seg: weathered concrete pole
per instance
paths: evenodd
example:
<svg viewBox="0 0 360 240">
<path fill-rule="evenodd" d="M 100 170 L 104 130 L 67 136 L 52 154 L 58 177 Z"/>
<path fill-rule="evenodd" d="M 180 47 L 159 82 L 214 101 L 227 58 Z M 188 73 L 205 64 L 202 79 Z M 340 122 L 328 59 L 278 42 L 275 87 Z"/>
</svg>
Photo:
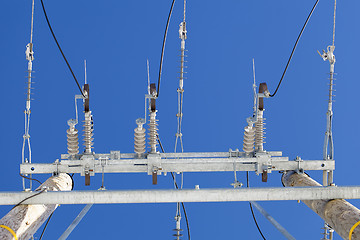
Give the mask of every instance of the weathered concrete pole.
<svg viewBox="0 0 360 240">
<path fill-rule="evenodd" d="M 42 224 L 43 224 L 53 211 L 57 208 L 58 204 L 53 204 L 49 205 L 20 205 L 16 206 L 6 215 L 0 220 L 0 240 L 27 240 L 31 238 Z M 58 176 L 53 176 L 48 179 L 40 186 L 35 190 L 34 195 L 42 191 L 63 191 L 68 191 L 72 190 L 73 182 L 72 178 L 67 174 L 61 172 Z M 26 200 L 24 203 L 26 204 Z"/>
<path fill-rule="evenodd" d="M 360 219 L 360 210 L 348 202 L 343 199 L 336 199 L 332 200 L 304 200 L 303 202 L 316 213 L 326 222 L 344 239 L 349 240 L 349 233 L 351 229 Z M 283 174 L 282 179 L 282 183 L 287 187 L 294 187 L 317 186 L 323 186 L 305 174 L 299 174 L 293 171 L 290 171 Z M 353 231 L 351 240 L 360 240 L 360 225 L 353 230 Z"/>
</svg>

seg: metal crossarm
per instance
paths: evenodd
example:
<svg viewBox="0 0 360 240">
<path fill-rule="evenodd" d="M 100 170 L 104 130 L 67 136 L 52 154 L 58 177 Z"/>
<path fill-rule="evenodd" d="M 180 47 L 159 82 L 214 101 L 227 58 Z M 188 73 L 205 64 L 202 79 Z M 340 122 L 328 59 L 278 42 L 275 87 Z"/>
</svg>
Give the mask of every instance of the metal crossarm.
<svg viewBox="0 0 360 240">
<path fill-rule="evenodd" d="M 79 173 L 84 176 L 87 172 L 91 175 L 98 173 L 147 173 L 151 175 L 155 170 L 159 174 L 171 172 L 221 172 L 246 171 L 254 171 L 258 174 L 264 172 L 294 170 L 300 172 L 308 170 L 335 170 L 335 161 L 331 160 L 301 160 L 303 159 L 290 160 L 286 157 L 281 157 L 281 152 L 268 152 L 252 157 L 246 156 L 244 152 L 229 151 L 231 152 L 174 153 L 148 154 L 143 159 L 136 158 L 137 154 L 120 154 L 120 152 L 111 152 L 110 154 L 76 155 L 78 159 L 69 160 L 67 154 L 61 155 L 65 160 L 59 161 L 49 164 L 44 164 L 24 163 L 20 165 L 20 173 L 25 174 L 64 173 Z"/>
<path fill-rule="evenodd" d="M 216 189 L 168 190 L 133 190 L 111 191 L 79 191 L 45 192 L 37 196 L 24 201 L 23 204 L 108 204 L 131 203 L 165 203 L 188 202 L 228 202 L 251 201 L 269 201 L 292 200 L 308 200 L 343 199 L 360 199 L 360 186 L 344 187 L 326 186 L 328 187 L 315 187 L 259 188 Z M 30 192 L 0 192 L 0 205 L 12 205 L 34 194 Z"/>
</svg>

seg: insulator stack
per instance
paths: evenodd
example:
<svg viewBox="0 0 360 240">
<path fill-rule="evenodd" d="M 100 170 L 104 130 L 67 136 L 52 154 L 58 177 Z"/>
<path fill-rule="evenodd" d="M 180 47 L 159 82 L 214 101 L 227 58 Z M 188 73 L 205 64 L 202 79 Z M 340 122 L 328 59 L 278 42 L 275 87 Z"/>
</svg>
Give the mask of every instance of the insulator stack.
<svg viewBox="0 0 360 240">
<path fill-rule="evenodd" d="M 148 127 L 149 125 L 149 139 L 148 137 L 150 148 L 150 152 L 152 153 L 156 153 L 157 143 L 157 129 L 158 131 L 157 125 L 158 127 L 156 116 L 156 111 L 151 111 L 149 115 L 150 117 Z"/>
<path fill-rule="evenodd" d="M 180 228 L 180 222 L 181 218 L 180 216 L 176 216 L 175 218 L 176 222 L 176 228 L 172 230 L 176 232 L 176 233 L 172 235 L 177 238 L 174 240 L 181 240 L 180 236 L 181 237 L 184 235 L 181 232 L 184 230 Z"/>
<path fill-rule="evenodd" d="M 244 129 L 244 136 L 243 147 L 243 151 L 248 154 L 249 154 L 254 151 L 255 132 L 255 128 L 251 126 L 246 126 Z"/>
<path fill-rule="evenodd" d="M 68 121 L 69 129 L 67 129 L 67 138 L 68 154 L 72 155 L 72 156 L 79 153 L 79 147 L 78 134 L 78 130 L 75 128 L 76 122 L 74 119 L 72 119 Z"/>
<path fill-rule="evenodd" d="M 139 126 L 134 130 L 134 150 L 138 155 L 138 157 L 142 157 L 140 156 L 145 152 L 146 136 L 145 132 L 145 128 L 143 128 L 143 123 L 144 125 L 145 121 L 143 118 L 140 118 L 136 120 L 136 124 Z"/>
<path fill-rule="evenodd" d="M 93 120 L 92 116 L 91 111 L 87 111 L 89 112 L 85 112 L 84 128 L 84 144 L 83 144 L 85 148 L 84 152 L 89 154 L 92 150 L 91 151 L 93 144 Z"/>
<path fill-rule="evenodd" d="M 258 113 L 258 119 L 256 123 L 255 124 L 255 151 L 260 151 L 260 152 L 264 151 L 263 145 L 265 142 L 264 143 L 265 135 L 264 137 L 265 132 L 263 131 L 267 128 L 264 127 L 265 123 L 264 122 L 265 118 L 263 118 L 263 111 L 259 110 Z"/>
</svg>

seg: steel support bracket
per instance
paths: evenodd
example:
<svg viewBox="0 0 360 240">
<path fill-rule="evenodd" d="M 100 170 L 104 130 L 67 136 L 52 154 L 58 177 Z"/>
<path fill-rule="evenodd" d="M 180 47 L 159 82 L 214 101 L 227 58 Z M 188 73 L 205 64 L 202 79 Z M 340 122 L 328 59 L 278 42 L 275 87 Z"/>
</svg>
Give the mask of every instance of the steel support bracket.
<svg viewBox="0 0 360 240">
<path fill-rule="evenodd" d="M 267 173 L 271 173 L 272 167 L 271 160 L 271 156 L 267 155 L 268 154 L 259 153 L 261 154 L 256 154 L 256 161 L 257 159 L 255 166 L 255 173 L 258 175 L 265 172 Z"/>
<path fill-rule="evenodd" d="M 155 171 L 157 175 L 161 175 L 162 168 L 161 163 L 162 163 L 160 154 L 156 153 L 151 153 L 147 155 L 147 165 L 148 175 L 153 175 Z"/>
<path fill-rule="evenodd" d="M 95 168 L 95 157 L 91 154 L 92 155 L 88 154 L 90 155 L 84 155 L 80 158 L 83 167 L 83 171 L 81 172 L 81 176 L 86 176 L 86 175 L 90 176 L 94 176 L 95 174 L 94 170 Z"/>
<path fill-rule="evenodd" d="M 120 157 L 121 155 L 120 151 L 110 151 L 110 159 L 113 160 L 119 160 L 122 158 Z"/>
</svg>

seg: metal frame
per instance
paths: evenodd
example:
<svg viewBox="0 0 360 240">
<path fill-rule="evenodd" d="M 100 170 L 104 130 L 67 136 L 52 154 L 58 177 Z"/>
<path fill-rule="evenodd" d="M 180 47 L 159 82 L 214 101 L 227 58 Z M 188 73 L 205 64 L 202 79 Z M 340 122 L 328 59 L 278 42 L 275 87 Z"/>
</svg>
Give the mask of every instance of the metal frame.
<svg viewBox="0 0 360 240">
<path fill-rule="evenodd" d="M 319 170 L 330 171 L 335 169 L 335 160 L 302 160 L 300 157 L 295 160 L 289 160 L 288 157 L 282 157 L 282 152 L 272 152 L 256 153 L 255 156 L 246 156 L 245 152 L 231 151 L 227 152 L 210 152 L 188 153 L 149 153 L 143 158 L 137 158 L 137 154 L 133 153 L 121 153 L 118 151 L 113 151 L 109 154 L 91 154 L 75 155 L 75 159 L 71 159 L 70 155 L 63 153 L 61 161 L 57 160 L 53 163 L 49 164 L 35 163 L 24 163 L 20 165 L 20 173 L 25 174 L 66 173 L 79 173 L 82 175 L 89 174 L 93 176 L 96 173 L 139 173 L 144 172 L 150 175 L 155 171 L 159 175 L 169 172 L 221 172 L 244 171 L 254 171 L 257 175 L 264 172 L 271 173 L 271 171 L 283 171 L 294 170 L 300 172 L 307 170 Z"/>
<path fill-rule="evenodd" d="M 292 200 L 310 200 L 343 199 L 360 199 L 360 186 L 344 187 L 327 186 L 329 187 L 273 188 L 247 188 L 225 189 L 203 189 L 181 190 L 133 190 L 111 191 L 107 190 L 89 191 L 80 191 L 44 192 L 36 196 L 30 197 L 36 193 L 32 192 L 0 192 L 0 205 L 13 205 L 29 197 L 23 204 L 108 204 L 131 203 L 166 203 L 189 202 L 228 202 L 251 201 L 269 201 Z"/>
</svg>

